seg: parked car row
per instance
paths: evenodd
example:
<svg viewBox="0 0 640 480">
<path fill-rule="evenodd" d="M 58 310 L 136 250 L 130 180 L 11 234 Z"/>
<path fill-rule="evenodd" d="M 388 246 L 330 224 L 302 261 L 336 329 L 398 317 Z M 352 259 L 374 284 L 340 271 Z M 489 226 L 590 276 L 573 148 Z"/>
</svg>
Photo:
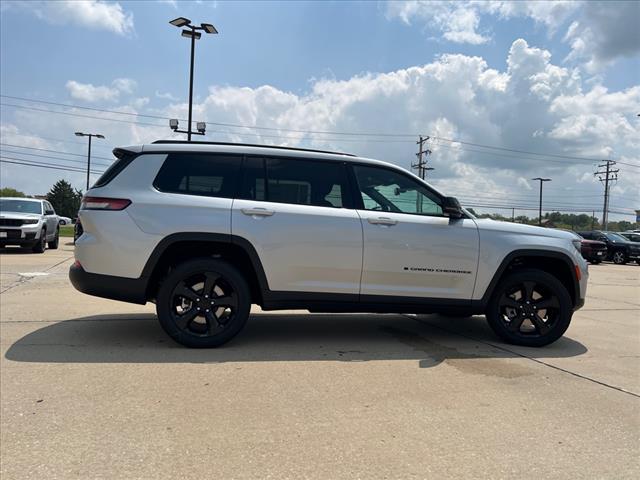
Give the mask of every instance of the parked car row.
<svg viewBox="0 0 640 480">
<path fill-rule="evenodd" d="M 575 232 L 582 240 L 581 251 L 584 258 L 592 263 L 599 263 L 603 260 L 611 261 L 617 264 L 627 264 L 630 260 L 640 264 L 640 241 L 640 234 L 633 232 L 624 232 L 620 233 L 614 232 L 593 230 L 595 231 Z"/>
</svg>

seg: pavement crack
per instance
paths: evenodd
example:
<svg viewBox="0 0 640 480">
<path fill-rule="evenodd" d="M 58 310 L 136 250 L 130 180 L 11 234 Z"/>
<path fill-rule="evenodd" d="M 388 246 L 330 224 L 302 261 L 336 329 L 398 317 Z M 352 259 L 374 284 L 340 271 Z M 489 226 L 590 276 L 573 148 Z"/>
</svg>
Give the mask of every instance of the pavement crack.
<svg viewBox="0 0 640 480">
<path fill-rule="evenodd" d="M 22 274 L 18 273 L 19 277 L 20 277 L 18 281 L 10 285 L 6 288 L 0 291 L 0 295 L 14 288 L 29 282 L 31 280 L 37 276 L 26 276 Z M 44 270 L 45 273 L 64 263 L 74 258 L 72 255 L 51 266 Z"/>
</svg>

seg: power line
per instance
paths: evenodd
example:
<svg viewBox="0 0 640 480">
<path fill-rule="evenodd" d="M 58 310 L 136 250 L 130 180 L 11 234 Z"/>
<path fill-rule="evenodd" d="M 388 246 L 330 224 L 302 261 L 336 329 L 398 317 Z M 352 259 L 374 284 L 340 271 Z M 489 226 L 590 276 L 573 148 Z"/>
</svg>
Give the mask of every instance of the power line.
<svg viewBox="0 0 640 480">
<path fill-rule="evenodd" d="M 85 170 L 78 168 L 66 165 L 39 162 L 31 161 L 19 158 L 10 157 L 4 156 L 0 156 L 0 163 L 6 163 L 45 168 L 75 172 L 81 173 L 85 173 Z M 104 171 L 92 171 L 91 174 L 100 174 L 104 173 Z"/>
<path fill-rule="evenodd" d="M 269 127 L 219 122 L 207 121 L 209 125 L 281 132 L 285 131 L 296 133 L 327 135 L 402 138 L 416 137 L 416 133 L 355 132 L 348 132 L 313 130 L 292 129 L 280 127 Z M 456 139 L 452 139 L 430 135 L 431 138 L 452 143 L 458 143 L 477 147 L 544 157 L 550 157 L 568 159 L 590 162 L 598 162 L 598 159 L 589 158 L 577 156 L 529 151 L 464 141 Z M 168 120 L 169 117 L 95 108 L 57 102 L 46 101 L 6 95 L 0 95 L 1 97 L 30 102 L 108 113 L 154 119 Z M 110 119 L 110 120 L 144 125 L 159 126 L 163 125 L 127 121 L 118 119 Z M 93 117 L 65 112 L 58 112 L 49 110 L 39 109 L 48 112 L 75 115 L 89 118 Z M 1 104 L 18 108 L 35 109 L 31 107 L 10 104 Z M 244 135 L 237 132 L 217 132 L 231 134 Z M 640 165 L 626 164 L 632 166 L 640 167 Z M 97 117 L 102 120 L 107 119 Z"/>
<path fill-rule="evenodd" d="M 56 157 L 45 155 L 35 154 L 33 153 L 8 150 L 0 148 L 0 152 L 3 152 L 11 154 L 25 155 L 56 160 L 84 164 L 86 164 L 86 161 Z M 109 166 L 109 164 L 94 162 L 94 164 L 107 167 Z"/>
<path fill-rule="evenodd" d="M 0 142 L 0 145 L 31 150 L 34 150 L 47 152 L 81 157 L 86 158 L 86 154 L 80 154 L 74 153 L 55 150 L 46 149 L 34 147 L 30 147 L 19 145 L 11 144 Z M 91 158 L 96 158 L 113 161 L 116 160 L 113 158 L 97 156 L 94 156 Z"/>
<path fill-rule="evenodd" d="M 47 140 L 56 142 L 60 142 L 79 145 L 86 147 L 86 143 L 63 139 L 48 137 L 44 137 L 39 135 L 31 134 L 23 134 L 12 132 L 6 132 L 3 136 L 19 136 L 27 138 L 33 138 L 43 140 Z M 95 148 L 100 148 L 110 150 L 114 149 L 112 147 L 101 145 L 96 145 Z"/>
</svg>

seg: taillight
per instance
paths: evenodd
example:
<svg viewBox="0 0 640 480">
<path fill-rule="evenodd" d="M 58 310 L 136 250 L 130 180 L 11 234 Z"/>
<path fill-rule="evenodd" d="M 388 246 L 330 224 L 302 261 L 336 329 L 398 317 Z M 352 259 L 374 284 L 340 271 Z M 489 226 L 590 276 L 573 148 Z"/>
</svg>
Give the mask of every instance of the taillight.
<svg viewBox="0 0 640 480">
<path fill-rule="evenodd" d="M 83 210 L 109 210 L 113 211 L 122 210 L 131 204 L 131 201 L 127 199 L 122 199 L 88 196 L 83 198 L 80 209 Z"/>
</svg>

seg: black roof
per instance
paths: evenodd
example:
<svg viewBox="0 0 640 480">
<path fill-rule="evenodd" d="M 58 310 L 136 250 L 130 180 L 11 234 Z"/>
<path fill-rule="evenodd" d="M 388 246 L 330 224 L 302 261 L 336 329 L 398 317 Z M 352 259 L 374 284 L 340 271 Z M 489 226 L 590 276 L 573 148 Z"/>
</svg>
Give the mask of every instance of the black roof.
<svg viewBox="0 0 640 480">
<path fill-rule="evenodd" d="M 242 143 L 222 142 L 193 141 L 177 140 L 157 140 L 151 143 L 154 144 L 186 144 L 209 145 L 235 146 L 254 147 L 298 151 L 309 152 L 322 153 L 355 157 L 356 155 L 348 153 L 322 150 L 292 147 L 278 146 Z"/>
</svg>

